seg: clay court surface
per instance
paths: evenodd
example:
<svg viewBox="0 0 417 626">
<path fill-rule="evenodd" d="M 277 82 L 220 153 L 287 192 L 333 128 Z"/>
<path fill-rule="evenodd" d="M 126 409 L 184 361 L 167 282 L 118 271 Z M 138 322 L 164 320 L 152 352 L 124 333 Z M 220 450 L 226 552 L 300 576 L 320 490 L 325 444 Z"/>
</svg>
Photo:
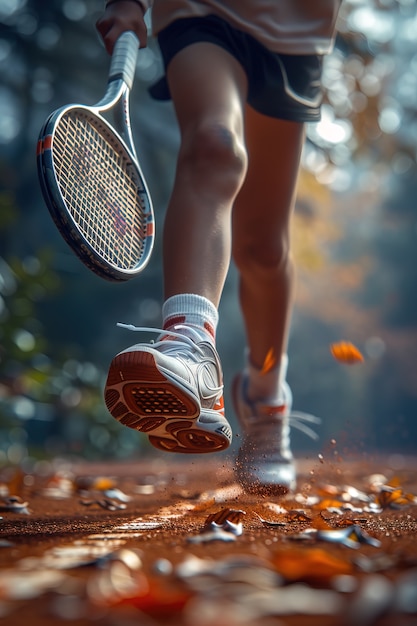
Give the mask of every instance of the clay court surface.
<svg viewBox="0 0 417 626">
<path fill-rule="evenodd" d="M 396 455 L 363 459 L 341 459 L 335 450 L 326 456 L 298 460 L 299 478 L 296 493 L 280 497 L 246 495 L 236 483 L 228 456 L 182 458 L 178 461 L 157 455 L 136 462 L 100 464 L 60 462 L 41 464 L 30 473 L 16 468 L 2 468 L 0 475 L 0 622 L 12 626 L 43 626 L 80 625 L 120 626 L 172 624 L 179 626 L 233 626 L 244 624 L 255 626 L 321 626 L 340 625 L 411 626 L 417 624 L 417 461 Z"/>
</svg>

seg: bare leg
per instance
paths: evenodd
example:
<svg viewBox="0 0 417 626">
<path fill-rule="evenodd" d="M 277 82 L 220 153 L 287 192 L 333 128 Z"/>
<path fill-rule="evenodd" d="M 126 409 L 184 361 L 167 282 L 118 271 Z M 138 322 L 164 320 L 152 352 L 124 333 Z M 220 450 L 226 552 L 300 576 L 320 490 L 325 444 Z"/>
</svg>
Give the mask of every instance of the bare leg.
<svg viewBox="0 0 417 626">
<path fill-rule="evenodd" d="M 203 42 L 186 47 L 175 56 L 169 65 L 167 75 L 181 134 L 181 143 L 174 186 L 165 221 L 164 232 L 164 262 L 165 298 L 182 293 L 192 293 L 202 295 L 218 306 L 230 260 L 231 244 L 231 211 L 234 200 L 243 182 L 246 170 L 246 154 L 243 135 L 243 113 L 246 94 L 246 75 L 238 62 L 223 49 L 212 44 Z"/>
<path fill-rule="evenodd" d="M 163 310 L 163 325 L 168 331 L 154 343 L 136 344 L 115 357 L 111 364 L 106 385 L 106 403 L 113 416 L 126 425 L 147 433 L 151 444 L 164 451 L 187 453 L 215 452 L 230 446 L 232 432 L 224 415 L 223 380 L 220 362 L 214 344 L 217 309 L 230 261 L 231 243 L 231 213 L 234 200 L 243 183 L 246 169 L 243 122 L 247 86 L 245 73 L 236 59 L 220 47 L 207 43 L 196 43 L 178 52 L 169 64 L 167 76 L 179 124 L 181 139 L 175 182 L 165 221 L 164 234 L 164 266 L 165 298 Z M 173 320 L 179 316 L 183 322 L 175 324 Z"/>
<path fill-rule="evenodd" d="M 282 353 L 286 353 L 293 291 L 294 271 L 289 249 L 289 224 L 294 201 L 301 152 L 304 139 L 303 124 L 275 119 L 263 116 L 248 108 L 246 122 L 246 140 L 249 157 L 249 167 L 244 185 L 236 201 L 233 216 L 233 254 L 240 276 L 240 300 L 245 323 L 251 364 L 262 369 L 267 353 L 272 349 L 278 367 Z"/>
</svg>

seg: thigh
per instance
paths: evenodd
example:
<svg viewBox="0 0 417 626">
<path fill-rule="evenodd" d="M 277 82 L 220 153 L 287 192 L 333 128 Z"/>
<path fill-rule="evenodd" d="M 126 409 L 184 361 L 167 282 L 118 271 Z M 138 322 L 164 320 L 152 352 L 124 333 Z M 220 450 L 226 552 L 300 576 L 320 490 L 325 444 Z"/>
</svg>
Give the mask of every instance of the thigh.
<svg viewBox="0 0 417 626">
<path fill-rule="evenodd" d="M 233 235 L 235 247 L 259 248 L 267 253 L 271 247 L 282 245 L 282 238 L 288 236 L 289 225 L 294 203 L 301 155 L 305 134 L 303 123 L 284 120 L 261 115 L 248 106 L 246 114 L 246 144 L 248 155 L 248 169 L 245 181 L 235 202 L 233 213 Z"/>
<path fill-rule="evenodd" d="M 203 123 L 221 125 L 234 132 L 243 139 L 243 126 L 244 104 L 246 100 L 247 86 L 246 74 L 238 61 L 228 52 L 216 44 L 205 42 L 198 42 L 187 46 L 178 52 L 169 63 L 167 70 L 167 79 L 181 133 L 184 135 L 189 129 L 192 133 Z"/>
</svg>

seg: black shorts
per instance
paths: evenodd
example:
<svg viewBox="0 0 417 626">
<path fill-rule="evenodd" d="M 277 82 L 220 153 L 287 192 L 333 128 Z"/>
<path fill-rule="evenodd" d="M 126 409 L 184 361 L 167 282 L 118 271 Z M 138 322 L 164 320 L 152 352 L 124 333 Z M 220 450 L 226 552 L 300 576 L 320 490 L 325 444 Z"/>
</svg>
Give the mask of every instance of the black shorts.
<svg viewBox="0 0 417 626">
<path fill-rule="evenodd" d="M 165 69 L 177 52 L 189 45 L 199 42 L 208 42 L 218 45 L 226 50 L 237 59 L 246 72 L 248 83 L 247 103 L 260 113 L 271 117 L 300 122 L 311 122 L 320 120 L 322 57 L 318 55 L 289 55 L 272 52 L 250 35 L 231 26 L 225 21 L 214 15 L 204 17 L 179 19 L 172 23 L 158 34 L 158 40 L 164 63 Z M 165 76 L 149 89 L 152 97 L 158 100 L 170 100 L 170 95 L 168 85 Z"/>
</svg>

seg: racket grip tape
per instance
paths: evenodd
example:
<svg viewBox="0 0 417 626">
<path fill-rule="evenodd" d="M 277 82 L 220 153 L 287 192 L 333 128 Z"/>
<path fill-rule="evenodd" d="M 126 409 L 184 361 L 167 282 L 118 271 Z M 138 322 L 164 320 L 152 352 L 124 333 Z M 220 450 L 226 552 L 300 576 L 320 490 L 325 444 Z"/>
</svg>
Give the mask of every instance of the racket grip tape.
<svg viewBox="0 0 417 626">
<path fill-rule="evenodd" d="M 119 79 L 123 79 L 131 90 L 132 87 L 135 74 L 137 57 L 138 53 L 139 41 L 137 37 L 133 31 L 127 31 L 120 36 L 116 42 L 111 60 L 109 75 L 109 81 Z"/>
</svg>

